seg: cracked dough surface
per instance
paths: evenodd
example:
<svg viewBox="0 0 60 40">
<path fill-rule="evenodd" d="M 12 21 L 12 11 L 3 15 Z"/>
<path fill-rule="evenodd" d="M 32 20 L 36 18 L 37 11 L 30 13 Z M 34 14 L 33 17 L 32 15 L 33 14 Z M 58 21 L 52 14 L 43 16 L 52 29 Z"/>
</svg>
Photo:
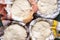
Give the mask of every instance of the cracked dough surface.
<svg viewBox="0 0 60 40">
<path fill-rule="evenodd" d="M 31 32 L 32 36 L 32 40 L 34 38 L 38 40 L 42 39 L 43 40 L 44 40 L 49 36 L 51 32 L 50 28 L 50 24 L 46 22 L 42 21 L 41 22 L 37 22 L 32 28 Z"/>
<path fill-rule="evenodd" d="M 48 15 L 53 13 L 56 12 L 56 11 L 58 7 L 57 8 L 58 3 L 57 5 L 57 0 L 52 1 L 54 0 L 39 0 L 37 4 L 39 9 L 39 13 L 41 13 L 41 15 Z"/>
<path fill-rule="evenodd" d="M 16 24 L 9 26 L 5 31 L 5 33 L 3 37 L 4 40 L 25 40 L 27 36 L 26 30 L 21 26 L 20 26 Z"/>
<path fill-rule="evenodd" d="M 22 19 L 21 20 L 28 19 L 29 21 L 29 16 L 33 16 L 32 15 L 34 14 L 29 12 L 31 12 L 31 8 L 29 2 L 26 0 L 15 0 L 13 5 L 12 6 L 11 10 L 12 16 L 13 17 L 13 14 L 17 19 L 18 17 L 18 20 Z M 33 17 L 31 17 L 30 21 L 32 18 Z M 15 18 L 13 18 L 13 19 L 14 19 Z M 26 21 L 27 21 L 28 20 L 26 20 Z"/>
</svg>

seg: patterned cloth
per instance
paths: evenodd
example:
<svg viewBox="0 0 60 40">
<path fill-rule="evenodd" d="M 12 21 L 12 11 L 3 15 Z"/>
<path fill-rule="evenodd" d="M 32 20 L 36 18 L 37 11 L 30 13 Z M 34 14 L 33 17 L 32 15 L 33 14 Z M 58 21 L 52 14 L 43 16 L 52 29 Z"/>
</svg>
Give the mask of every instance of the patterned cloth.
<svg viewBox="0 0 60 40">
<path fill-rule="evenodd" d="M 60 0 L 58 0 L 58 1 L 59 6 L 58 4 L 59 11 L 59 15 L 54 19 L 60 22 Z"/>
<path fill-rule="evenodd" d="M 12 4 L 12 0 L 0 0 L 0 3 L 5 4 Z"/>
<path fill-rule="evenodd" d="M 58 0 L 58 6 L 60 12 L 60 0 Z"/>
</svg>

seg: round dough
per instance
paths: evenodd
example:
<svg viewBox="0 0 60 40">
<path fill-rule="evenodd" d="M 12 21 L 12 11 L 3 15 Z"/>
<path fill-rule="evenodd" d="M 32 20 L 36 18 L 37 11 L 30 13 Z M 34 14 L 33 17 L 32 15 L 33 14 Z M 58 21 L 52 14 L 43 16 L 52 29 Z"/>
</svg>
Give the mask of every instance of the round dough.
<svg viewBox="0 0 60 40">
<path fill-rule="evenodd" d="M 3 37 L 4 40 L 25 40 L 27 36 L 26 30 L 21 26 L 17 25 L 19 24 L 13 24 L 15 25 L 10 25 L 5 31 L 5 33 Z"/>
<path fill-rule="evenodd" d="M 29 2 L 26 0 L 15 0 L 13 5 L 11 9 L 12 17 L 14 20 L 20 21 L 24 21 L 25 23 L 25 21 L 29 22 L 29 19 L 30 21 L 33 17 L 31 16 L 33 16 L 33 12 L 31 11 L 32 9 L 30 6 Z M 27 19 L 28 19 L 28 20 L 27 21 Z"/>
<path fill-rule="evenodd" d="M 38 5 L 39 13 L 42 13 L 40 14 L 46 16 L 47 15 L 51 15 L 55 12 L 56 12 L 58 7 L 56 6 L 58 6 L 57 1 L 57 0 L 52 1 L 54 0 L 39 0 L 37 4 Z"/>
<path fill-rule="evenodd" d="M 32 39 L 32 40 L 36 39 L 36 40 L 40 40 L 40 39 L 44 40 L 49 36 L 51 32 L 50 28 L 50 24 L 44 21 L 41 21 L 37 22 L 37 23 L 33 25 L 31 32 L 32 37 L 31 35 Z M 33 38 L 34 38 L 35 39 L 33 39 Z"/>
</svg>

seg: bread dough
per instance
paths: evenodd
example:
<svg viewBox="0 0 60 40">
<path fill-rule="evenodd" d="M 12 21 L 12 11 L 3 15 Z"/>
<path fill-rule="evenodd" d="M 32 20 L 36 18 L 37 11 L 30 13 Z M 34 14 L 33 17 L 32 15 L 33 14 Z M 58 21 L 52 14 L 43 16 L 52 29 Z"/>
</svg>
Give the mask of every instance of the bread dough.
<svg viewBox="0 0 60 40">
<path fill-rule="evenodd" d="M 39 13 L 41 13 L 41 15 L 46 15 L 44 16 L 52 14 L 57 11 L 57 7 L 58 9 L 57 5 L 58 7 L 57 0 L 52 1 L 54 0 L 39 0 L 37 4 L 38 5 Z"/>
<path fill-rule="evenodd" d="M 25 40 L 27 36 L 26 30 L 21 26 L 17 25 L 19 24 L 13 24 L 15 25 L 11 25 L 8 27 L 7 28 L 5 31 L 5 33 L 3 37 L 3 40 Z"/>
<path fill-rule="evenodd" d="M 14 4 L 13 4 L 11 9 L 12 17 L 14 20 L 21 21 L 23 20 L 28 21 L 24 19 L 27 19 L 29 20 L 30 15 L 31 16 L 33 15 L 33 12 L 30 11 L 32 10 L 28 1 L 26 0 L 15 0 Z M 33 18 L 31 17 L 31 19 L 30 20 Z"/>
<path fill-rule="evenodd" d="M 44 40 L 49 36 L 51 32 L 50 28 L 50 24 L 48 22 L 42 21 L 38 21 L 40 22 L 36 22 L 36 25 L 35 23 L 31 29 L 31 33 L 32 37 L 31 35 L 32 39 L 32 40 L 37 39 L 35 40 L 40 40 L 40 39 Z"/>
</svg>

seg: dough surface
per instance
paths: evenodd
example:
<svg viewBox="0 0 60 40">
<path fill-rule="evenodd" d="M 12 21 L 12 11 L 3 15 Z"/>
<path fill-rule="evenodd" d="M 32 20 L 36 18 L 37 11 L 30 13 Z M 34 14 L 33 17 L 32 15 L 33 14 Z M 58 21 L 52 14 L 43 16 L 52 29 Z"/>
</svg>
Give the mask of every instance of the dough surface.
<svg viewBox="0 0 60 40">
<path fill-rule="evenodd" d="M 52 14 L 57 11 L 57 7 L 58 9 L 57 5 L 58 7 L 57 0 L 52 1 L 54 0 L 39 0 L 37 4 L 38 5 L 39 13 L 41 13 L 41 15 L 48 15 Z"/>
<path fill-rule="evenodd" d="M 3 37 L 4 40 L 25 40 L 27 36 L 26 30 L 21 26 L 20 26 L 16 24 L 12 25 L 10 25 L 5 31 L 5 33 Z"/>
<path fill-rule="evenodd" d="M 32 39 L 32 40 L 37 39 L 35 40 L 40 40 L 40 39 L 44 40 L 49 36 L 51 32 L 50 28 L 50 24 L 46 22 L 42 21 L 40 22 L 38 22 L 34 25 L 33 26 L 31 31 Z"/>
<path fill-rule="evenodd" d="M 29 21 L 30 19 L 31 21 L 32 17 L 29 19 L 30 16 L 34 15 L 33 14 L 33 12 L 31 12 L 31 8 L 30 3 L 26 0 L 15 0 L 14 4 L 13 4 L 11 9 L 12 17 L 14 20 L 19 20 L 17 21 L 24 20 L 26 19 L 26 22 L 28 18 Z"/>
</svg>

